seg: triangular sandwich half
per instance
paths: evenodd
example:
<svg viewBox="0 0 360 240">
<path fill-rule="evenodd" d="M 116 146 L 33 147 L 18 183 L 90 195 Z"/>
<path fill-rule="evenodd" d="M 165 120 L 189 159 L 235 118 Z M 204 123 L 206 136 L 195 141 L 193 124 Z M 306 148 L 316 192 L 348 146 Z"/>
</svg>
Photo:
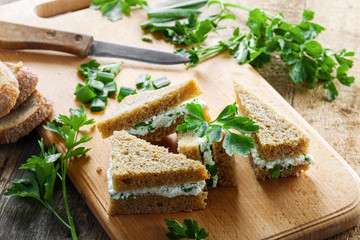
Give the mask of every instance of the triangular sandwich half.
<svg viewBox="0 0 360 240">
<path fill-rule="evenodd" d="M 222 186 L 229 187 L 237 185 L 237 181 L 235 163 L 234 155 L 232 156 L 227 155 L 222 145 L 222 141 L 218 142 L 215 142 L 211 145 L 206 139 L 206 137 L 198 138 L 194 132 L 189 132 L 183 133 L 179 132 L 177 133 L 178 141 L 178 152 L 183 154 L 187 157 L 191 159 L 197 160 L 203 163 L 206 168 L 211 176 L 206 180 L 207 184 L 207 187 L 213 187 Z"/>
<path fill-rule="evenodd" d="M 146 140 L 149 141 L 158 141 L 164 136 L 174 133 L 177 125 L 182 124 L 187 113 L 186 104 L 191 101 L 201 104 L 205 110 L 206 104 L 202 101 L 194 97 L 196 97 L 203 93 L 199 85 L 196 80 L 190 80 L 176 85 L 172 85 L 155 91 L 144 92 L 128 96 L 123 100 L 120 103 L 115 110 L 105 117 L 106 118 L 97 124 L 99 130 L 104 138 L 111 136 L 114 131 L 126 130 L 131 134 Z"/>
<path fill-rule="evenodd" d="M 290 176 L 298 176 L 300 172 L 307 170 L 312 161 L 312 156 L 308 154 L 310 139 L 305 132 L 289 119 L 279 113 L 258 96 L 248 90 L 236 80 L 233 80 L 234 89 L 239 111 L 242 115 L 247 116 L 259 126 L 259 130 L 251 135 L 255 142 L 256 147 L 250 151 L 250 160 L 254 169 L 256 177 L 263 180 L 267 178 L 274 178 Z"/>
<path fill-rule="evenodd" d="M 147 213 L 168 213 L 201 209 L 206 206 L 205 200 L 208 194 L 202 190 L 205 188 L 205 180 L 209 177 L 206 169 L 200 162 L 188 159 L 183 154 L 177 154 L 169 153 L 167 149 L 163 147 L 153 145 L 124 131 L 115 131 L 111 141 L 113 148 L 111 154 L 110 166 L 108 171 L 108 175 L 110 200 L 110 205 L 108 213 L 111 215 L 120 214 Z"/>
</svg>

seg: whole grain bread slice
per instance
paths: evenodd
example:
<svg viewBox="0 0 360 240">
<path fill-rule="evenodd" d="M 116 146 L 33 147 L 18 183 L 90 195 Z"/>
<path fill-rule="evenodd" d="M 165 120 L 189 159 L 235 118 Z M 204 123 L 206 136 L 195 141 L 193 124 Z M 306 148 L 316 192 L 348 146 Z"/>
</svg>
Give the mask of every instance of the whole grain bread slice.
<svg viewBox="0 0 360 240">
<path fill-rule="evenodd" d="M 30 97 L 22 104 L 17 108 L 12 110 L 6 115 L 0 118 L 0 144 L 15 142 L 22 137 L 28 134 L 37 126 L 42 122 L 51 114 L 52 110 L 52 104 L 44 97 L 38 92 L 34 91 Z"/>
<path fill-rule="evenodd" d="M 200 162 L 188 159 L 183 155 L 170 153 L 166 148 L 153 145 L 143 140 L 129 134 L 125 131 L 115 131 L 111 140 L 112 144 L 111 161 L 111 168 L 114 191 L 121 192 L 129 190 L 134 190 L 165 185 L 169 186 L 178 184 L 196 182 L 204 180 L 209 177 L 206 169 Z"/>
<path fill-rule="evenodd" d="M 110 215 L 123 214 L 146 213 L 171 213 L 185 211 L 187 212 L 199 209 L 205 208 L 206 204 L 207 192 L 202 192 L 197 195 L 181 195 L 174 197 L 170 198 L 162 196 L 156 195 L 136 195 L 134 199 L 118 200 L 111 198 L 108 213 Z"/>
<path fill-rule="evenodd" d="M 114 131 L 125 130 L 132 128 L 136 124 L 144 121 L 155 115 L 166 112 L 185 101 L 193 98 L 203 93 L 197 81 L 193 79 L 179 84 L 170 86 L 154 91 L 140 93 L 135 95 L 131 95 L 122 100 L 115 110 L 106 116 L 104 120 L 98 122 L 97 126 L 103 137 L 104 138 L 111 136 Z"/>
<path fill-rule="evenodd" d="M 248 90 L 236 80 L 233 80 L 234 89 L 237 103 L 241 114 L 247 116 L 257 124 L 260 128 L 257 132 L 252 134 L 253 137 L 257 145 L 259 153 L 268 160 L 281 159 L 285 157 L 289 157 L 298 156 L 307 153 L 309 148 L 310 140 L 307 134 L 294 123 L 286 117 L 279 113 L 258 96 Z"/>
<path fill-rule="evenodd" d="M 212 146 L 212 150 L 213 160 L 218 169 L 218 174 L 217 172 L 218 179 L 217 186 L 222 186 L 226 187 L 237 186 L 237 179 L 235 161 L 234 155 L 230 157 L 226 152 L 222 146 L 223 139 L 219 142 L 215 142 Z M 178 152 L 185 155 L 188 158 L 202 162 L 202 158 L 201 154 L 200 145 L 197 137 L 194 132 L 189 132 L 183 133 L 177 132 L 178 142 Z"/>
<path fill-rule="evenodd" d="M 16 78 L 9 68 L 3 63 L 0 60 L 0 117 L 1 117 L 9 113 L 11 109 L 15 106 L 17 99 L 19 95 L 19 86 L 18 82 Z"/>
<path fill-rule="evenodd" d="M 35 90 L 36 86 L 38 82 L 38 76 L 27 67 L 23 66 L 23 62 L 20 62 L 16 64 L 9 63 L 5 63 L 13 73 L 15 75 L 19 85 L 19 94 L 15 104 L 13 108 L 16 108 L 26 100 Z"/>
</svg>

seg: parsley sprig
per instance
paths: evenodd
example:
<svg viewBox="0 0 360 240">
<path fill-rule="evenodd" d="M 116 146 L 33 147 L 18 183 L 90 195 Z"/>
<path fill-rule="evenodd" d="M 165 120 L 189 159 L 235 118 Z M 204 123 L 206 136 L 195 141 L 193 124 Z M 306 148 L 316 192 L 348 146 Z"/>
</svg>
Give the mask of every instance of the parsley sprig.
<svg viewBox="0 0 360 240">
<path fill-rule="evenodd" d="M 289 23 L 285 21 L 282 12 L 275 16 L 258 9 L 253 9 L 237 4 L 229 3 L 213 0 L 208 5 L 215 4 L 219 4 L 223 10 L 226 7 L 234 7 L 249 11 L 249 17 L 246 24 L 250 31 L 247 33 L 240 33 L 239 28 L 235 29 L 232 37 L 227 40 L 223 40 L 212 46 L 194 47 L 188 50 L 184 49 L 177 50 L 178 54 L 187 55 L 191 60 L 185 67 L 195 66 L 204 59 L 210 56 L 217 54 L 226 50 L 230 50 L 230 54 L 234 57 L 239 64 L 244 63 L 249 63 L 256 67 L 261 67 L 266 63 L 272 61 L 270 55 L 275 52 L 279 53 L 281 58 L 290 69 L 289 74 L 294 83 L 306 84 L 312 89 L 318 84 L 322 84 L 323 88 L 327 90 L 327 97 L 329 101 L 333 101 L 338 95 L 338 91 L 333 81 L 337 79 L 342 85 L 349 86 L 354 82 L 354 76 L 348 76 L 348 71 L 353 65 L 353 61 L 345 57 L 354 56 L 355 52 L 343 50 L 338 52 L 334 52 L 329 49 L 323 48 L 319 42 L 314 40 L 325 28 L 318 24 L 311 22 L 314 17 L 314 12 L 309 10 L 304 11 L 302 17 L 302 21 L 298 24 Z"/>
<path fill-rule="evenodd" d="M 209 236 L 209 232 L 208 232 L 203 228 L 200 229 L 196 221 L 195 220 L 193 221 L 189 219 L 184 219 L 183 223 L 183 227 L 177 220 L 173 220 L 165 219 L 165 221 L 168 227 L 169 233 L 166 233 L 167 238 L 171 240 L 175 240 L 185 238 L 190 239 L 201 240 L 206 238 Z"/>
<path fill-rule="evenodd" d="M 27 160 L 27 163 L 23 164 L 20 169 L 29 170 L 31 174 L 24 179 L 15 179 L 13 182 L 15 188 L 9 188 L 4 194 L 4 196 L 11 197 L 17 196 L 24 197 L 31 197 L 39 201 L 62 222 L 65 226 L 71 230 L 72 238 L 77 240 L 77 236 L 74 223 L 67 200 L 66 181 L 67 166 L 70 157 L 82 155 L 88 152 L 91 148 L 78 147 L 79 144 L 90 141 L 93 137 L 87 138 L 86 133 L 77 141 L 77 136 L 81 127 L 95 122 L 93 119 L 87 120 L 84 105 L 79 109 L 69 109 L 70 117 L 63 115 L 55 116 L 53 121 L 48 123 L 44 128 L 48 130 L 59 134 L 65 141 L 67 150 L 65 155 L 56 152 L 56 146 L 53 142 L 47 149 L 42 139 L 38 141 L 41 151 L 38 156 L 33 156 Z M 59 216 L 55 209 L 53 198 L 54 187 L 57 175 L 61 181 L 65 207 L 68 220 L 67 222 Z"/>
<path fill-rule="evenodd" d="M 206 136 L 206 137 L 210 144 L 221 141 L 223 137 L 223 130 L 226 134 L 222 145 L 228 155 L 232 155 L 235 153 L 245 156 L 249 155 L 249 150 L 254 147 L 254 140 L 250 137 L 229 131 L 232 129 L 244 133 L 249 133 L 256 132 L 259 128 L 254 121 L 249 121 L 248 117 L 239 116 L 237 108 L 235 103 L 226 106 L 216 119 L 208 123 L 205 119 L 201 105 L 193 103 L 188 103 L 186 106 L 190 116 L 185 118 L 185 123 L 177 126 L 176 130 L 184 133 L 190 131 L 194 131 L 199 138 Z"/>
<path fill-rule="evenodd" d="M 119 20 L 122 19 L 123 13 L 130 16 L 131 8 L 132 7 L 139 5 L 137 6 L 143 7 L 147 5 L 147 2 L 143 0 L 93 0 L 91 6 L 90 4 L 90 8 L 100 10 L 102 13 L 102 15 L 107 17 L 110 21 L 114 22 Z"/>
</svg>

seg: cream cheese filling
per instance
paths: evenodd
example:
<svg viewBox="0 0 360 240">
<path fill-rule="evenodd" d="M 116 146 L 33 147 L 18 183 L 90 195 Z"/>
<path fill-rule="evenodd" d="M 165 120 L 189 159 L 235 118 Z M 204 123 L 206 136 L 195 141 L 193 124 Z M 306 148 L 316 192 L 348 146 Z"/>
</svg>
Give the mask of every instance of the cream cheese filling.
<svg viewBox="0 0 360 240">
<path fill-rule="evenodd" d="M 107 172 L 108 184 L 108 192 L 111 198 L 118 200 L 119 199 L 131 199 L 136 198 L 137 195 L 147 195 L 151 194 L 158 195 L 170 198 L 181 195 L 197 195 L 202 192 L 205 186 L 205 180 L 193 183 L 187 183 L 170 186 L 166 186 L 166 185 L 158 187 L 146 188 L 135 190 L 120 192 L 115 191 L 112 180 L 112 161 L 110 158 L 110 164 L 109 168 Z"/>
<path fill-rule="evenodd" d="M 127 130 L 128 133 L 134 135 L 143 136 L 149 133 L 149 132 L 153 132 L 157 129 L 163 127 L 168 127 L 180 117 L 189 115 L 188 111 L 186 107 L 187 103 L 193 103 L 200 104 L 203 109 L 208 105 L 203 101 L 195 98 L 184 102 L 180 104 L 176 107 L 166 112 L 153 116 L 145 121 L 137 124 L 130 129 Z"/>
<path fill-rule="evenodd" d="M 198 138 L 199 146 L 200 146 L 200 150 L 203 162 L 203 163 L 208 170 L 209 166 L 213 166 L 216 165 L 214 161 L 213 160 L 213 154 L 212 152 L 210 143 L 207 141 L 206 137 L 202 137 L 204 138 Z M 218 177 L 217 173 L 216 175 L 211 175 L 212 183 L 210 184 L 209 185 L 210 181 L 207 181 L 208 185 L 208 187 L 216 187 L 217 185 Z"/>
<path fill-rule="evenodd" d="M 313 159 L 312 155 L 308 154 L 303 154 L 299 156 L 295 157 L 286 157 L 281 159 L 269 160 L 268 160 L 264 157 L 260 155 L 256 146 L 255 148 L 250 149 L 251 154 L 254 162 L 257 166 L 259 168 L 264 170 L 267 169 L 272 169 L 276 166 L 274 165 L 279 165 L 284 168 L 290 168 L 293 166 L 303 165 L 307 165 L 311 163 Z"/>
</svg>

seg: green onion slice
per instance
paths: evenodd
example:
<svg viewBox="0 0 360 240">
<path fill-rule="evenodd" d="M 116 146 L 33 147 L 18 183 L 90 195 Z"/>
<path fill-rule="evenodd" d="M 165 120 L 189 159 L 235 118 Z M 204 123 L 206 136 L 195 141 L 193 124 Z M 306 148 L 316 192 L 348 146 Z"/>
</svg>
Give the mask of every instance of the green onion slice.
<svg viewBox="0 0 360 240">
<path fill-rule="evenodd" d="M 153 85 L 155 89 L 159 89 L 163 87 L 167 86 L 171 83 L 170 82 L 166 77 L 163 77 L 152 81 Z"/>
<path fill-rule="evenodd" d="M 119 93 L 117 97 L 118 100 L 122 100 L 127 96 L 131 95 L 132 94 L 136 94 L 136 89 L 129 87 L 121 87 L 119 91 Z"/>
</svg>

